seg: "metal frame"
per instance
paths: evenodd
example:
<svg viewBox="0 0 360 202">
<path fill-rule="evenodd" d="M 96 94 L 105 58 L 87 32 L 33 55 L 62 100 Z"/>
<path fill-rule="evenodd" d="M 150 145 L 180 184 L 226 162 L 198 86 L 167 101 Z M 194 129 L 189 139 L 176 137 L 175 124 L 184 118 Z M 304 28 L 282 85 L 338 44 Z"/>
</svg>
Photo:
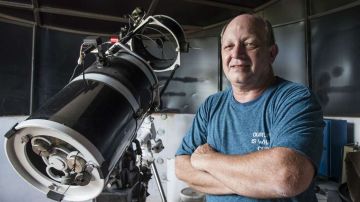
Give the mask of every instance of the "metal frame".
<svg viewBox="0 0 360 202">
<path fill-rule="evenodd" d="M 33 25 L 32 39 L 32 45 L 31 62 L 31 67 L 30 84 L 30 104 L 29 113 L 31 114 L 33 113 L 34 103 L 34 85 L 35 79 L 34 81 L 35 75 L 35 60 L 36 56 L 35 54 L 36 46 L 37 26 L 35 25 Z"/>
<path fill-rule="evenodd" d="M 128 23 L 128 19 L 126 18 L 108 15 L 71 10 L 72 9 L 65 9 L 42 6 L 39 5 L 37 0 L 32 0 L 32 4 L 12 2 L 0 0 L 0 6 L 4 6 L 26 10 L 32 10 L 34 13 L 34 22 L 5 14 L 0 13 L 0 21 L 4 21 L 15 24 L 20 23 L 19 25 L 26 26 L 23 24 L 27 24 L 31 25 L 36 24 L 42 27 L 62 31 L 75 33 L 88 34 L 95 34 L 103 36 L 110 36 L 110 34 L 92 32 L 76 31 L 72 29 L 68 29 L 60 27 L 54 26 L 42 25 L 41 20 L 40 13 L 57 14 L 69 16 L 79 17 L 93 19 L 98 20 L 109 21 L 123 23 Z M 274 4 L 281 0 L 272 0 L 260 6 L 253 9 L 211 1 L 212 0 L 182 0 L 184 1 L 211 6 L 233 10 L 237 10 L 247 12 L 257 12 L 261 11 Z M 360 0 L 358 0 L 340 7 L 323 12 L 318 14 L 312 15 L 309 13 L 306 14 L 307 21 L 313 19 L 323 16 L 341 11 L 347 9 L 360 5 Z M 202 27 L 196 26 L 189 26 L 187 31 L 191 33 L 201 31 L 205 31 L 212 28 L 222 25 L 228 21 L 228 20 L 220 22 L 214 24 Z M 160 0 L 152 0 L 152 1 L 147 11 L 148 15 L 152 14 L 156 8 Z M 290 22 L 287 24 L 293 23 L 297 23 L 298 21 Z M 274 26 L 280 26 L 279 24 Z"/>
<path fill-rule="evenodd" d="M 305 45 L 304 50 L 305 48 L 306 69 L 307 73 L 307 80 L 308 86 L 311 90 L 312 88 L 312 76 L 311 49 L 311 31 L 309 15 L 311 11 L 310 10 L 310 0 L 304 0 L 305 4 L 304 9 L 305 7 L 305 17 L 304 22 L 305 24 L 304 29 Z"/>
<path fill-rule="evenodd" d="M 0 0 L 0 5 L 3 6 L 11 7 L 16 8 L 28 10 L 33 10 L 34 7 L 32 6 L 34 5 L 22 3 L 12 2 Z"/>
<path fill-rule="evenodd" d="M 279 1 L 281 0 L 272 0 L 254 9 L 255 12 L 257 12 L 261 11 L 270 6 L 278 2 Z"/>
<path fill-rule="evenodd" d="M 41 23 L 42 25 L 39 11 L 39 7 L 38 0 L 32 0 L 33 9 L 33 13 L 36 26 L 37 25 L 41 25 Z"/>
<path fill-rule="evenodd" d="M 4 6 L 21 9 L 28 10 L 32 10 L 34 14 L 34 22 L 27 20 L 0 13 L 0 18 L 11 19 L 9 20 L 30 24 L 37 24 L 38 26 L 56 30 L 74 33 L 89 34 L 95 34 L 103 36 L 110 36 L 110 34 L 98 33 L 92 32 L 76 31 L 72 29 L 68 29 L 56 26 L 42 25 L 40 14 L 41 13 L 55 14 L 69 16 L 85 18 L 99 20 L 116 22 L 123 23 L 128 23 L 128 19 L 126 18 L 109 15 L 94 13 L 85 12 L 68 9 L 64 9 L 45 6 L 41 6 L 38 4 L 38 0 L 32 0 L 32 4 L 19 3 L 0 0 L 0 6 Z M 275 3 L 280 0 L 273 0 L 255 9 L 251 9 L 244 7 L 222 3 L 212 1 L 208 0 L 182 0 L 188 2 L 205 5 L 232 10 L 235 10 L 245 12 L 253 12 L 267 7 Z M 198 26 L 187 26 L 187 32 L 191 33 L 195 32 L 202 31 L 213 28 L 225 22 L 220 22 L 215 24 L 202 27 Z M 160 0 L 152 0 L 150 5 L 147 11 L 147 15 L 152 15 L 154 12 Z"/>
<path fill-rule="evenodd" d="M 101 14 L 95 13 L 91 13 L 87 12 L 77 11 L 69 9 L 65 9 L 49 7 L 39 7 L 39 11 L 43 13 L 54 14 L 64 15 L 69 16 L 86 18 L 98 20 L 110 21 L 124 23 L 128 23 L 128 19 L 121 17 L 114 16 Z"/>
<path fill-rule="evenodd" d="M 32 21 L 27 20 L 20 18 L 11 16 L 6 14 L 0 13 L 0 20 L 3 21 L 10 23 L 15 24 L 22 26 L 30 26 L 30 27 L 34 24 L 36 24 Z"/>
<path fill-rule="evenodd" d="M 193 3 L 201 4 L 215 7 L 229 9 L 233 10 L 237 10 L 246 12 L 250 12 L 253 11 L 252 9 L 245 7 L 238 6 L 229 4 L 221 3 L 213 1 L 207 0 L 183 0 L 185 1 Z"/>
<path fill-rule="evenodd" d="M 346 4 L 342 6 L 332 9 L 329 10 L 324 12 L 312 15 L 310 15 L 308 16 L 310 20 L 314 19 L 331 14 L 339 12 L 347 9 L 352 8 L 356 6 L 359 6 L 360 4 L 360 0 L 356 0 L 358 1 L 355 1 L 351 3 Z"/>
</svg>

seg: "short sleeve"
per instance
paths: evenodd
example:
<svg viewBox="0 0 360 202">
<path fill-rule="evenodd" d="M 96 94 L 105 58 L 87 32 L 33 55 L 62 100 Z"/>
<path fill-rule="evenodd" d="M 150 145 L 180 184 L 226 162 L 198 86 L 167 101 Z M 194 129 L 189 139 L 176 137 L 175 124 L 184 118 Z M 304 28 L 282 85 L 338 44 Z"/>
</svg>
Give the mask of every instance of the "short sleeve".
<svg viewBox="0 0 360 202">
<path fill-rule="evenodd" d="M 304 155 L 314 164 L 317 170 L 321 157 L 323 141 L 323 128 L 324 126 L 322 110 L 315 97 L 306 87 L 298 87 L 288 91 L 282 95 L 280 100 L 277 101 L 274 113 L 273 126 L 270 132 L 270 147 L 286 147 L 294 150 Z"/>
<path fill-rule="evenodd" d="M 207 133 L 207 121 L 208 123 L 206 106 L 206 102 L 201 105 L 196 114 L 191 127 L 186 134 L 183 139 L 175 155 L 177 156 L 180 155 L 191 155 L 199 145 L 205 144 L 207 141 L 206 135 Z"/>
</svg>

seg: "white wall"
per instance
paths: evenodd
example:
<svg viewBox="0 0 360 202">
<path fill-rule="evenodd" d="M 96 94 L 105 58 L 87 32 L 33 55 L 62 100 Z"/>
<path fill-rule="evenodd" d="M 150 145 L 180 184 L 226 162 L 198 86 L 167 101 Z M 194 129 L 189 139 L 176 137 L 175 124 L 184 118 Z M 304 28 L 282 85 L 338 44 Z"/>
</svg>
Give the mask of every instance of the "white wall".
<svg viewBox="0 0 360 202">
<path fill-rule="evenodd" d="M 0 202 L 52 202 L 52 200 L 47 199 L 45 195 L 29 184 L 22 179 L 11 166 L 5 154 L 4 142 L 5 140 L 4 136 L 7 131 L 16 123 L 20 121 L 25 119 L 27 117 L 21 116 L 15 116 L 13 117 L 0 117 L 0 143 L 1 147 L 0 152 Z"/>
<path fill-rule="evenodd" d="M 164 146 L 164 150 L 158 154 L 154 154 L 155 161 L 160 177 L 162 183 L 167 197 L 167 201 L 171 202 L 180 201 L 180 192 L 182 188 L 186 187 L 186 184 L 175 177 L 175 173 L 174 156 L 179 146 L 182 139 L 186 132 L 190 128 L 194 115 L 195 114 L 154 114 L 153 116 L 158 138 L 162 139 Z M 150 195 L 147 199 L 147 202 L 157 202 L 161 201 L 160 195 L 155 183 L 153 177 L 149 185 L 149 191 Z"/>
</svg>

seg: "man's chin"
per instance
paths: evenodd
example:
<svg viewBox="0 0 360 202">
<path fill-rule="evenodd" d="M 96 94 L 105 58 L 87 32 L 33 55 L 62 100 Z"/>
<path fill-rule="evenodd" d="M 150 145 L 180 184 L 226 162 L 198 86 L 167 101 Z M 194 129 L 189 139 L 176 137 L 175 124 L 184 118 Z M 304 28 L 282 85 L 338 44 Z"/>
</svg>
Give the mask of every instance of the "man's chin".
<svg viewBox="0 0 360 202">
<path fill-rule="evenodd" d="M 249 79 L 250 78 L 244 75 L 238 75 L 236 76 L 232 75 L 234 76 L 230 77 L 229 81 L 231 82 L 229 83 L 234 83 L 243 84 L 247 83 L 247 82 Z"/>
</svg>

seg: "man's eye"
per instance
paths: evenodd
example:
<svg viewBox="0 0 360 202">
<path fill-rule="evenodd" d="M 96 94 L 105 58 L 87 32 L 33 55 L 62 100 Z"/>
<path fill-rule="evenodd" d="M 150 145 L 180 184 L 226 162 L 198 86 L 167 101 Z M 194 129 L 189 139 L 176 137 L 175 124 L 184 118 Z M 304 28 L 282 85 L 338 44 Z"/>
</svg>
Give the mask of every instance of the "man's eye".
<svg viewBox="0 0 360 202">
<path fill-rule="evenodd" d="M 234 46 L 230 45 L 226 45 L 222 48 L 225 50 L 229 50 Z"/>
<path fill-rule="evenodd" d="M 245 42 L 244 45 L 247 49 L 254 49 L 258 47 L 256 43 L 250 42 Z"/>
</svg>

